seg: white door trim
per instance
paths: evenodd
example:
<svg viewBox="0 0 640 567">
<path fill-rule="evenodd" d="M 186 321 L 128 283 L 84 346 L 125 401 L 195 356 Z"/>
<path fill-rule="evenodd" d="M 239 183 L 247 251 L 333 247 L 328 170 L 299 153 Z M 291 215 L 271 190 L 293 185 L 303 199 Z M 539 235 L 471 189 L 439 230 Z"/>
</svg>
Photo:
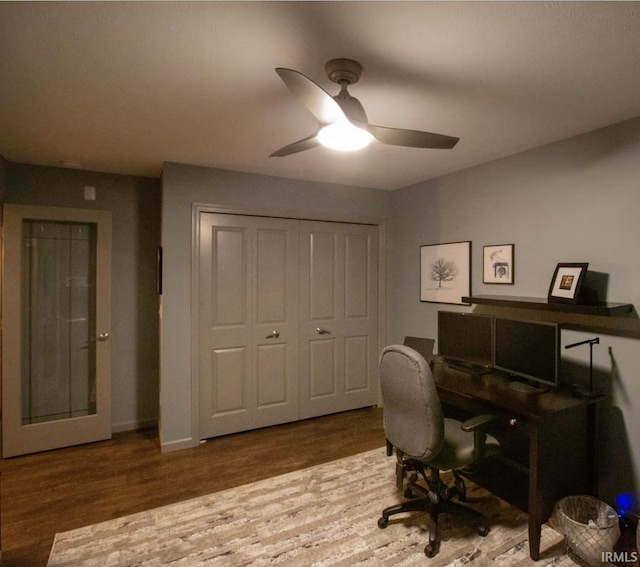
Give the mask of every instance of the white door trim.
<svg viewBox="0 0 640 567">
<path fill-rule="evenodd" d="M 378 227 L 378 345 L 384 345 L 386 338 L 386 238 L 387 228 L 385 219 L 356 215 L 337 214 L 329 218 L 325 215 L 307 211 L 272 211 L 203 203 L 192 203 L 191 288 L 191 440 L 192 446 L 197 446 L 200 441 L 199 400 L 199 346 L 200 342 L 199 329 L 199 288 L 198 284 L 199 264 L 199 248 L 200 218 L 202 213 L 210 213 L 233 214 L 245 216 L 259 216 L 290 219 L 374 225 Z M 379 405 L 382 399 L 378 394 Z"/>
</svg>

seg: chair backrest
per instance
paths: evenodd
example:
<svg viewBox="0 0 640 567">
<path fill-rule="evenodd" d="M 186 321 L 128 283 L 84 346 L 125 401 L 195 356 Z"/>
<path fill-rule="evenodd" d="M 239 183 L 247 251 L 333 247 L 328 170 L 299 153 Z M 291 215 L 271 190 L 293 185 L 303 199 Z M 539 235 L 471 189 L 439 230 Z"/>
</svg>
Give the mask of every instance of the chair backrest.
<svg viewBox="0 0 640 567">
<path fill-rule="evenodd" d="M 379 363 L 381 391 L 382 389 L 384 429 L 387 440 L 394 446 L 408 456 L 427 461 L 435 457 L 441 450 L 444 439 L 444 420 L 441 405 L 430 368 L 422 356 L 412 348 L 402 345 L 391 345 L 384 348 L 381 354 Z"/>
</svg>

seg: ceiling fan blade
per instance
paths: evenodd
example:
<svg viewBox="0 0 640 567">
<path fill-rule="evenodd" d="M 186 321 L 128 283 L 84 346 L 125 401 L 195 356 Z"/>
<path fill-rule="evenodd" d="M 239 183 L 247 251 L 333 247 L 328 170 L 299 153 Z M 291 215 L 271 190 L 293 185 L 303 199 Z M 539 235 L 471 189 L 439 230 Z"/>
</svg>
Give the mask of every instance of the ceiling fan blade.
<svg viewBox="0 0 640 567">
<path fill-rule="evenodd" d="M 276 68 L 276 71 L 286 85 L 301 101 L 310 112 L 317 118 L 321 125 L 328 125 L 344 115 L 343 111 L 336 101 L 323 89 L 313 81 L 297 71 L 285 68 Z"/>
<path fill-rule="evenodd" d="M 452 149 L 459 140 L 459 138 L 438 134 L 413 130 L 399 129 L 378 126 L 372 125 L 368 125 L 367 129 L 378 141 L 385 144 L 409 147 L 431 149 Z"/>
<path fill-rule="evenodd" d="M 292 143 L 279 149 L 272 153 L 269 157 L 281 157 L 311 149 L 319 145 L 317 134 L 317 132 L 308 137 Z"/>
</svg>

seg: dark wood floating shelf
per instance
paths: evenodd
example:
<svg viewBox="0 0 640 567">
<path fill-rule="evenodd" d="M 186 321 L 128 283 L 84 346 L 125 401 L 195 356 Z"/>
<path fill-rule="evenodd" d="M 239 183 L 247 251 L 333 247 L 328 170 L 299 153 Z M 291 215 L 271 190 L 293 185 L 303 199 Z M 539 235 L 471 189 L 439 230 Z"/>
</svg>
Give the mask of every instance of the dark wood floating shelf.
<svg viewBox="0 0 640 567">
<path fill-rule="evenodd" d="M 511 296 L 483 295 L 468 296 L 461 299 L 466 303 L 502 307 L 532 309 L 560 312 L 604 316 L 620 316 L 631 313 L 633 308 L 631 304 L 622 303 L 574 304 L 549 302 L 547 299 L 539 298 Z"/>
</svg>

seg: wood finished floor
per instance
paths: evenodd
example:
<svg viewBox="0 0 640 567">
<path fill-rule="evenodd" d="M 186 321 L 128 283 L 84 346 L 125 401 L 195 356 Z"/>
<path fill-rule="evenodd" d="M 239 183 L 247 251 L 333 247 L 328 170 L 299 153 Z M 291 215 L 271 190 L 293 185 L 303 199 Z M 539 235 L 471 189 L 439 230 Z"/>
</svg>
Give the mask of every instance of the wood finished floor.
<svg viewBox="0 0 640 567">
<path fill-rule="evenodd" d="M 112 440 L 0 461 L 0 521 L 3 567 L 40 567 L 46 564 L 55 533 L 234 487 L 380 447 L 385 443 L 382 422 L 382 409 L 367 408 L 213 439 L 195 448 L 162 454 L 156 430 L 117 434 Z"/>
</svg>

